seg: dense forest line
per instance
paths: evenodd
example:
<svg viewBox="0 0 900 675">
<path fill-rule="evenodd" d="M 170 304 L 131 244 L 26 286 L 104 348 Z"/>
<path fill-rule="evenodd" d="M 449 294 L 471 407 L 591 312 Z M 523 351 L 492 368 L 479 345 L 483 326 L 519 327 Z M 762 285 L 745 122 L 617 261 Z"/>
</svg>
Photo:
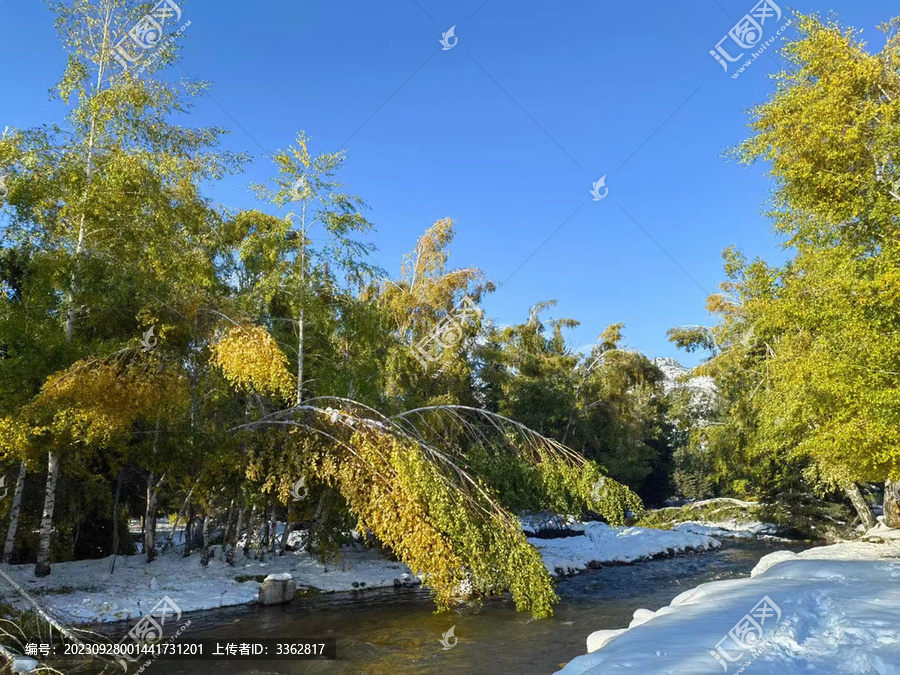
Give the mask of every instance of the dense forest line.
<svg viewBox="0 0 900 675">
<path fill-rule="evenodd" d="M 36 575 L 50 574 L 52 562 L 143 551 L 149 563 L 158 553 L 155 519 L 168 515 L 189 529 L 184 552 L 221 542 L 233 553 L 246 529 L 258 557 L 283 552 L 292 527 L 306 531 L 308 549 L 334 555 L 353 530 L 423 572 L 443 604 L 465 584 L 481 595 L 511 589 L 519 607 L 544 616 L 554 600 L 547 572 L 512 515 L 523 511 L 592 512 L 615 524 L 674 497 L 732 496 L 762 500 L 772 520 L 813 536 L 875 520 L 867 500 L 884 497 L 886 520 L 898 525 L 898 296 L 900 52 L 895 20 L 882 53 L 869 55 L 852 32 L 805 16 L 784 53 L 790 64 L 771 99 L 754 111 L 750 138 L 734 152 L 738 160 L 767 162 L 778 189 L 771 216 L 793 257 L 778 268 L 727 249 L 723 290 L 708 299 L 716 326 L 672 328 L 671 340 L 708 356 L 695 374 L 714 378 L 710 398 L 671 384 L 651 358 L 626 347 L 621 323 L 606 327 L 588 354 L 573 349 L 565 339 L 576 320 L 547 317 L 554 303 L 540 300 L 518 325 L 500 326 L 478 307 L 495 288 L 486 271 L 450 264 L 454 222 L 442 219 L 425 230 L 392 280 L 372 262 L 374 231 L 363 200 L 341 182 L 344 153 L 318 153 L 304 132 L 271 158 L 271 180 L 253 187 L 260 207 L 240 210 L 209 199 L 209 186 L 246 168 L 252 158 L 218 149 L 225 129 L 181 126 L 206 83 L 173 79 L 179 41 L 161 43 L 151 65 L 138 74 L 116 62 L 113 38 L 147 10 L 132 0 L 76 0 L 52 5 L 70 58 L 54 94 L 67 110 L 66 124 L 6 130 L 0 141 L 0 174 L 4 175 L 0 249 L 0 453 L 9 491 L 0 512 L 8 524 L 3 561 L 35 564 Z M 140 543 L 127 532 L 131 518 L 143 520 Z M 280 541 L 274 536 L 276 520 L 289 523 Z"/>
</svg>

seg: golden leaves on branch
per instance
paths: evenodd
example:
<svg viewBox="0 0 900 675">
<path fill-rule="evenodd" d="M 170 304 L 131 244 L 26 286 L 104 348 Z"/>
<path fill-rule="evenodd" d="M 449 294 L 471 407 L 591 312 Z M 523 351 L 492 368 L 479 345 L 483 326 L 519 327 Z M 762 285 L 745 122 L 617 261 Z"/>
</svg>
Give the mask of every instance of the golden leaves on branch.
<svg viewBox="0 0 900 675">
<path fill-rule="evenodd" d="M 245 324 L 223 330 L 212 345 L 212 360 L 215 366 L 219 367 L 228 381 L 235 387 L 250 392 L 254 391 L 267 396 L 288 400 L 295 389 L 295 379 L 288 369 L 288 360 L 268 331 L 259 325 Z"/>
<path fill-rule="evenodd" d="M 303 455 L 306 474 L 336 488 L 357 520 L 357 530 L 362 534 L 370 531 L 426 581 L 441 609 L 463 597 L 481 597 L 511 590 L 518 609 L 538 617 L 549 616 L 556 598 L 551 579 L 538 552 L 529 544 L 512 513 L 502 508 L 479 486 L 476 478 L 435 450 L 427 447 L 373 410 L 374 419 L 355 407 L 353 413 L 307 404 L 292 409 L 290 422 L 281 413 L 243 428 L 287 424 L 292 428 L 282 447 L 292 455 Z"/>
<path fill-rule="evenodd" d="M 350 441 L 355 452 L 343 457 L 341 461 L 324 466 L 334 472 L 324 477 L 334 480 L 351 509 L 359 517 L 358 528 L 362 534 L 369 528 L 417 574 L 426 573 L 428 585 L 435 591 L 439 606 L 446 607 L 451 603 L 456 588 L 463 580 L 463 562 L 455 552 L 452 542 L 436 527 L 429 514 L 431 504 L 407 480 L 395 464 L 405 456 L 411 461 L 416 449 L 397 439 L 367 430 L 354 433 Z"/>
<path fill-rule="evenodd" d="M 0 418 L 0 458 L 5 459 L 9 458 L 20 459 L 25 455 L 32 441 L 34 431 L 28 424 L 17 418 L 9 416 Z"/>
<path fill-rule="evenodd" d="M 372 533 L 417 573 L 434 592 L 439 607 L 446 608 L 460 598 L 484 597 L 510 591 L 518 609 L 539 617 L 550 616 L 556 598 L 551 578 L 538 551 L 528 542 L 511 508 L 556 508 L 561 513 L 599 512 L 613 525 L 642 510 L 640 499 L 628 488 L 606 477 L 600 467 L 560 444 L 500 415 L 459 405 L 416 409 L 390 419 L 351 400 L 323 397 L 236 428 L 260 442 L 260 453 L 247 476 L 284 500 L 285 481 L 308 476 L 336 488 L 355 517 L 360 534 Z M 286 435 L 275 430 L 290 429 Z"/>
<path fill-rule="evenodd" d="M 29 416 L 44 423 L 56 439 L 63 441 L 77 441 L 87 445 L 107 445 L 127 441 L 133 426 L 139 420 L 161 420 L 174 418 L 188 401 L 187 387 L 181 370 L 152 353 L 129 349 L 105 358 L 78 361 L 70 367 L 48 378 L 29 410 Z"/>
</svg>

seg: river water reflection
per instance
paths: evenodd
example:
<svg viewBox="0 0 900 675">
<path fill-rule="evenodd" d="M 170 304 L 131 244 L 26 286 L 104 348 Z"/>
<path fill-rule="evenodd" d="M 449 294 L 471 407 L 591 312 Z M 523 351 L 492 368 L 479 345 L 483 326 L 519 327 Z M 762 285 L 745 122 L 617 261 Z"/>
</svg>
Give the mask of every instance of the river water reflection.
<svg viewBox="0 0 900 675">
<path fill-rule="evenodd" d="M 585 652 L 585 639 L 594 629 L 626 627 L 636 608 L 658 609 L 683 591 L 704 582 L 746 576 L 762 556 L 782 547 L 798 551 L 806 546 L 771 545 L 755 541 L 725 540 L 720 550 L 623 566 L 611 566 L 589 571 L 562 581 L 557 587 L 560 601 L 551 620 L 534 620 L 516 611 L 511 601 L 499 599 L 437 615 L 426 590 L 390 589 L 318 596 L 278 607 L 247 606 L 192 615 L 188 638 L 222 638 L 237 642 L 266 637 L 291 639 L 336 637 L 339 652 L 337 661 L 168 661 L 155 663 L 144 672 L 172 675 L 205 675 L 212 672 L 239 675 L 271 675 L 367 673 L 390 675 L 433 673 L 468 673 L 474 675 L 551 673 L 567 661 Z M 453 648 L 444 649 L 439 639 L 453 626 L 457 642 Z"/>
</svg>

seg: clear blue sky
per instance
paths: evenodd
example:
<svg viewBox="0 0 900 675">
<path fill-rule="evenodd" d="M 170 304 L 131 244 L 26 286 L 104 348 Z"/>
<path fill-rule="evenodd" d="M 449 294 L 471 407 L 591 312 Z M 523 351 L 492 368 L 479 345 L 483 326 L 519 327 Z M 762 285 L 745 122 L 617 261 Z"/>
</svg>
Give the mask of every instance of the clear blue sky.
<svg viewBox="0 0 900 675">
<path fill-rule="evenodd" d="M 229 0 L 183 0 L 183 21 L 190 20 L 182 63 L 185 72 L 216 85 L 183 124 L 224 126 L 232 131 L 226 146 L 252 153 L 257 159 L 249 173 L 216 188 L 211 196 L 231 206 L 253 206 L 247 184 L 264 179 L 271 169 L 264 152 L 288 145 L 300 129 L 311 134 L 314 152 L 347 148 L 346 183 L 370 204 L 369 218 L 376 226 L 377 262 L 393 274 L 419 234 L 436 219 L 450 216 L 458 222 L 451 264 L 478 266 L 503 287 L 485 301 L 487 312 L 503 324 L 523 321 L 533 302 L 557 299 L 552 315 L 582 321 L 569 337 L 574 348 L 592 343 L 607 324 L 624 321 L 627 344 L 652 356 L 675 356 L 689 364 L 697 361 L 666 342 L 665 331 L 673 325 L 710 323 L 703 301 L 722 279 L 721 250 L 733 243 L 750 256 L 777 262 L 785 258 L 762 212 L 772 187 L 760 166 L 745 168 L 723 158 L 723 151 L 745 137 L 746 109 L 768 95 L 776 62 L 765 53 L 734 81 L 708 53 L 755 4 L 754 0 L 635 1 L 437 0 L 268 0 L 252 3 Z M 65 60 L 46 7 L 40 0 L 0 0 L 0 125 L 24 127 L 59 118 L 62 108 L 46 94 L 60 74 Z M 843 23 L 862 28 L 874 47 L 884 44 L 876 24 L 888 19 L 897 4 L 879 0 L 801 0 L 792 9 L 836 14 Z M 609 194 L 603 201 L 591 201 L 591 184 L 605 174 Z M 440 35 L 455 25 L 458 44 L 443 51 Z M 779 24 L 764 25 L 766 40 Z"/>
</svg>

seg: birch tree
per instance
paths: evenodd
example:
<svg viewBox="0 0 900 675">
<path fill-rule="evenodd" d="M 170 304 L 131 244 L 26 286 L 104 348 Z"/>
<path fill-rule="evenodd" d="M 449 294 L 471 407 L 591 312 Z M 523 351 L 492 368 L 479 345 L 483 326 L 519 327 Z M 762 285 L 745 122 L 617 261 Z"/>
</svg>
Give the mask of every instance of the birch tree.
<svg viewBox="0 0 900 675">
<path fill-rule="evenodd" d="M 68 110 L 65 126 L 48 126 L 12 133 L 2 154 L 16 179 L 29 185 L 28 192 L 11 193 L 12 228 L 23 238 L 40 242 L 43 257 L 53 261 L 57 271 L 53 281 L 59 302 L 57 308 L 70 361 L 93 352 L 96 342 L 126 341 L 141 329 L 138 322 L 122 325 L 121 316 L 123 305 L 152 318 L 159 303 L 161 286 L 190 296 L 203 267 L 212 265 L 195 254 L 201 238 L 209 238 L 210 207 L 200 195 L 198 184 L 239 168 L 243 158 L 213 150 L 223 131 L 214 128 L 192 129 L 169 123 L 169 116 L 186 111 L 192 98 L 204 92 L 205 83 L 169 81 L 158 75 L 178 59 L 178 40 L 161 40 L 147 56 L 143 71 L 122 67 L 118 41 L 147 14 L 150 5 L 132 0 L 76 0 L 52 3 L 59 34 L 68 55 L 67 66 L 54 94 Z M 48 574 L 56 486 L 62 458 L 50 451 L 36 574 Z"/>
<path fill-rule="evenodd" d="M 358 285 L 378 270 L 367 258 L 374 247 L 355 238 L 371 230 L 371 224 L 363 214 L 366 204 L 360 197 L 347 193 L 338 176 L 346 158 L 343 152 L 311 154 L 307 135 L 301 131 L 293 145 L 274 153 L 272 159 L 278 172 L 268 184 L 255 186 L 258 196 L 278 207 L 290 209 L 283 220 L 268 220 L 269 227 L 256 229 L 246 239 L 241 252 L 242 259 L 247 262 L 267 257 L 268 264 L 258 267 L 253 296 L 271 320 L 289 319 L 295 328 L 296 378 L 295 404 L 302 402 L 307 384 L 306 368 L 307 314 L 324 290 L 339 285 L 338 273 L 350 284 Z M 279 302 L 291 312 L 288 318 L 270 312 Z"/>
</svg>

